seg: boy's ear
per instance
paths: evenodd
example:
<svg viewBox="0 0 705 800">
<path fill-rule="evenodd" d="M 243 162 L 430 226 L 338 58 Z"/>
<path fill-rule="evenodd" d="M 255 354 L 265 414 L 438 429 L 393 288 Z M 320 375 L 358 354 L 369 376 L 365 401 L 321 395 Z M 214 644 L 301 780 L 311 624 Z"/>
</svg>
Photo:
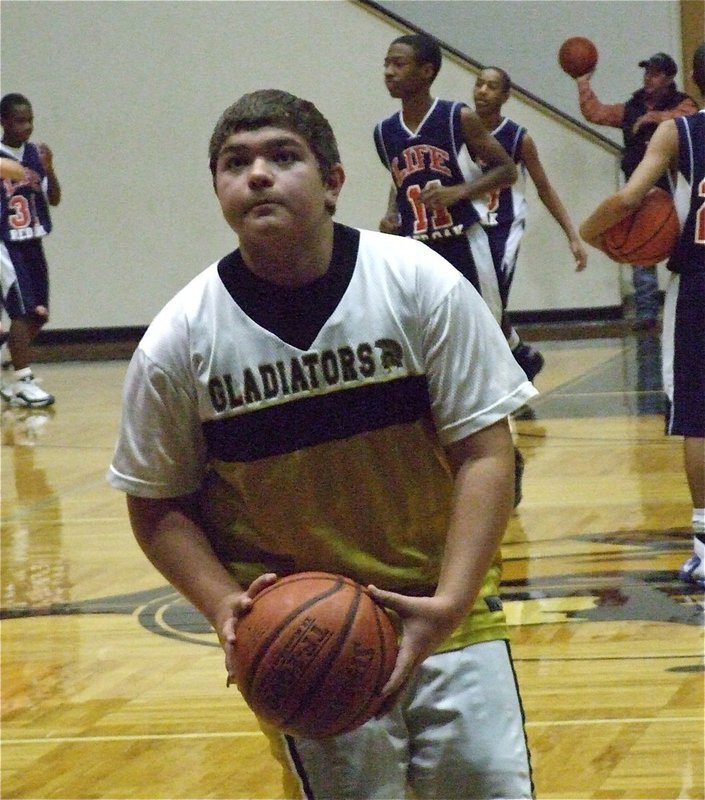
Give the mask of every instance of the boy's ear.
<svg viewBox="0 0 705 800">
<path fill-rule="evenodd" d="M 432 81 L 434 76 L 434 66 L 429 62 L 425 62 L 427 63 L 422 64 L 421 68 L 423 74 L 427 80 Z"/>
<path fill-rule="evenodd" d="M 342 164 L 338 163 L 330 167 L 325 183 L 326 189 L 329 194 L 329 199 L 335 201 L 338 197 L 343 186 L 346 178 Z"/>
</svg>

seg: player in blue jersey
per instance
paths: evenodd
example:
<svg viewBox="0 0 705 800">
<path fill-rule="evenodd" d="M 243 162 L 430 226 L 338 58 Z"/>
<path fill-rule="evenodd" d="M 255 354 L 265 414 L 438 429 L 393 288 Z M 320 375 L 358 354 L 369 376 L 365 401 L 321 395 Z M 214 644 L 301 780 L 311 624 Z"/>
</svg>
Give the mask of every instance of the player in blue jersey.
<svg viewBox="0 0 705 800">
<path fill-rule="evenodd" d="M 621 129 L 624 143 L 621 159 L 621 169 L 627 180 L 641 159 L 658 124 L 666 120 L 695 113 L 698 109 L 695 101 L 685 93 L 678 91 L 674 80 L 677 73 L 677 66 L 673 58 L 666 53 L 658 52 L 638 64 L 644 71 L 642 87 L 633 93 L 626 102 L 609 104 L 601 103 L 590 84 L 593 71 L 576 78 L 579 105 L 584 118 L 592 123 Z M 632 324 L 633 330 L 657 333 L 661 328 L 658 316 L 660 303 L 657 268 L 632 264 L 632 276 L 635 319 Z M 669 191 L 668 181 L 664 178 L 660 186 Z"/>
<path fill-rule="evenodd" d="M 599 248 L 602 234 L 640 204 L 647 192 L 668 172 L 677 180 L 674 196 L 681 226 L 681 234 L 667 265 L 671 273 L 666 293 L 662 342 L 664 389 L 668 398 L 667 433 L 684 437 L 684 464 L 692 502 L 693 554 L 682 566 L 680 573 L 682 579 L 705 589 L 705 164 L 705 109 L 695 114 L 661 122 L 649 143 L 645 155 L 622 189 L 605 200 L 581 226 L 580 233 L 587 242 Z M 696 49 L 693 59 L 693 79 L 705 99 L 705 41 Z"/>
<path fill-rule="evenodd" d="M 401 615 L 400 655 L 386 688 L 387 711 L 350 733 L 318 740 L 284 734 L 261 723 L 283 768 L 286 798 L 390 800 L 407 796 L 407 786 L 415 798 L 532 798 L 531 772 L 499 588 L 501 573 L 500 541 L 512 509 L 512 441 L 507 417 L 537 392 L 512 357 L 501 331 L 474 288 L 446 261 L 420 242 L 334 223 L 333 214 L 345 178 L 333 132 L 313 104 L 276 89 L 247 94 L 225 111 L 214 130 L 209 151 L 213 183 L 225 219 L 238 237 L 238 248 L 200 273 L 157 314 L 133 356 L 126 377 L 121 431 L 109 475 L 111 485 L 126 492 L 134 535 L 151 561 L 210 621 L 222 641 L 229 673 L 238 620 L 274 577 L 312 569 L 344 574 L 372 587 L 375 597 Z"/>
<path fill-rule="evenodd" d="M 8 343 L 14 371 L 13 380 L 0 388 L 0 395 L 6 402 L 27 407 L 43 407 L 53 403 L 55 398 L 38 385 L 30 366 L 33 341 L 49 318 L 49 287 L 48 270 L 41 240 L 52 230 L 49 205 L 58 205 L 61 198 L 60 185 L 54 169 L 52 152 L 46 144 L 34 144 L 29 141 L 33 128 L 32 106 L 25 96 L 14 93 L 5 95 L 0 102 L 0 123 L 4 129 L 0 151 L 3 159 L 11 160 L 23 168 L 23 177 L 3 178 L 0 196 L 0 282 L 3 304 L 11 321 Z"/>
<path fill-rule="evenodd" d="M 513 185 L 496 189 L 474 202 L 487 233 L 498 280 L 503 312 L 501 325 L 516 359 L 531 379 L 539 372 L 543 365 L 543 358 L 537 350 L 522 342 L 507 313 L 508 298 L 513 279 L 526 220 L 527 206 L 525 189 L 527 172 L 533 181 L 540 199 L 566 235 L 577 271 L 583 270 L 587 263 L 587 255 L 569 215 L 547 176 L 539 157 L 536 145 L 524 127 L 501 114 L 502 106 L 510 97 L 511 81 L 507 71 L 495 66 L 488 66 L 479 73 L 474 88 L 475 110 L 486 128 L 500 143 L 518 166 L 519 177 Z"/>
<path fill-rule="evenodd" d="M 391 96 L 401 100 L 401 110 L 378 123 L 374 131 L 374 139 L 379 158 L 392 175 L 392 185 L 386 214 L 379 224 L 383 232 L 401 234 L 424 242 L 450 261 L 478 290 L 498 321 L 501 317 L 501 301 L 488 241 L 472 201 L 516 179 L 517 169 L 502 147 L 485 129 L 477 115 L 462 102 L 444 100 L 432 97 L 430 88 L 441 67 L 442 56 L 438 42 L 423 34 L 402 35 L 391 43 L 384 61 L 385 84 Z M 477 165 L 478 159 L 488 166 L 484 174 Z"/>
</svg>

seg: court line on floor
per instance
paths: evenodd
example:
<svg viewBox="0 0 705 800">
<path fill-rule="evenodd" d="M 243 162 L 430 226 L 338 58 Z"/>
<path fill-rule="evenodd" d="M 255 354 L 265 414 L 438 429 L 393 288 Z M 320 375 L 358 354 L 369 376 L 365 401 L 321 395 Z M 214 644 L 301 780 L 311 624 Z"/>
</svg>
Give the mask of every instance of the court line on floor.
<svg viewBox="0 0 705 800">
<path fill-rule="evenodd" d="M 225 732 L 217 732 L 158 734 L 112 735 L 106 736 L 44 737 L 18 738 L 2 738 L 2 746 L 33 744 L 56 744 L 128 741 L 149 741 L 201 739 L 246 738 L 265 736 L 261 731 L 241 732 Z M 628 718 L 622 719 L 582 719 L 526 722 L 525 727 L 533 728 L 563 727 L 577 725 L 615 725 L 634 724 L 675 723 L 702 722 L 702 718 L 698 716 L 688 717 Z"/>
</svg>

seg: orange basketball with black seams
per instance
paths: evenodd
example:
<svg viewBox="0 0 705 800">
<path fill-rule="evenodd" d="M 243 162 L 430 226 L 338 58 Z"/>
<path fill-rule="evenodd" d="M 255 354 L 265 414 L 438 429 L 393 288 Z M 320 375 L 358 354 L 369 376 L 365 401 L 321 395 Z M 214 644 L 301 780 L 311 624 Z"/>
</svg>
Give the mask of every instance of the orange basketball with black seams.
<svg viewBox="0 0 705 800">
<path fill-rule="evenodd" d="M 585 37 L 576 36 L 566 39 L 558 50 L 558 61 L 563 71 L 574 78 L 587 74 L 595 68 L 598 60 L 598 50 L 592 41 Z"/>
<path fill-rule="evenodd" d="M 648 266 L 652 266 L 669 257 L 681 232 L 676 210 L 671 195 L 661 187 L 655 187 L 648 192 L 639 208 L 606 231 L 602 237 L 602 244 L 609 257 L 616 262 Z"/>
<path fill-rule="evenodd" d="M 238 688 L 251 709 L 262 719 L 286 733 L 318 738 L 340 734 L 357 728 L 377 713 L 383 702 L 380 692 L 391 674 L 398 653 L 396 632 L 388 613 L 373 600 L 367 589 L 346 577 L 323 572 L 304 572 L 283 578 L 257 595 L 249 612 L 238 622 L 234 648 L 234 664 Z"/>
</svg>

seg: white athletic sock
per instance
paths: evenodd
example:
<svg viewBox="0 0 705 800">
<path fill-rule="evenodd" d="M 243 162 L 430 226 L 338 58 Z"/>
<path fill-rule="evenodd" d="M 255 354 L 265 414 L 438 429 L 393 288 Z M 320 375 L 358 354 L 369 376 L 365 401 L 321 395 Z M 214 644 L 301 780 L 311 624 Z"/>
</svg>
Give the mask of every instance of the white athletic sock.
<svg viewBox="0 0 705 800">
<path fill-rule="evenodd" d="M 14 380 L 17 381 L 27 377 L 31 377 L 33 373 L 31 367 L 26 367 L 19 370 L 14 370 Z"/>
<path fill-rule="evenodd" d="M 512 328 L 507 340 L 511 350 L 514 351 L 522 343 L 520 338 L 518 334 L 514 328 Z"/>
<path fill-rule="evenodd" d="M 693 540 L 693 548 L 694 552 L 700 559 L 702 563 L 705 563 L 705 541 L 703 541 L 696 536 L 695 536 Z"/>
</svg>

